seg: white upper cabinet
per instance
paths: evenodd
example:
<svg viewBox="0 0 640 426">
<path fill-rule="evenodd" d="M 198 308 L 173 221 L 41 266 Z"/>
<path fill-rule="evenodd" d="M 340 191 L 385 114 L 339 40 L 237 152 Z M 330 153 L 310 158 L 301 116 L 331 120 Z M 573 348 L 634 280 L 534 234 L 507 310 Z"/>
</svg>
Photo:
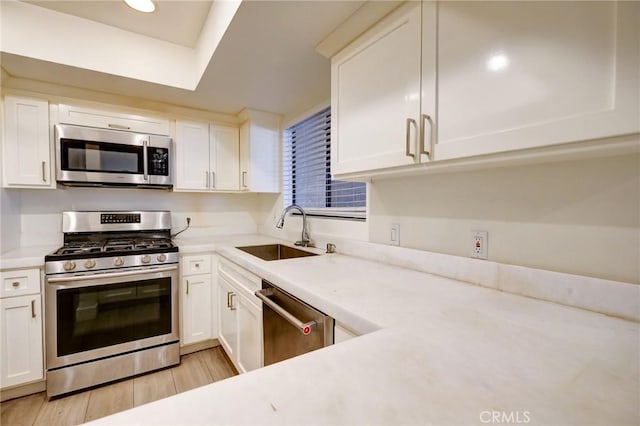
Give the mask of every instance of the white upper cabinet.
<svg viewBox="0 0 640 426">
<path fill-rule="evenodd" d="M 203 123 L 180 121 L 176 121 L 175 152 L 175 174 L 174 190 L 207 190 L 209 183 L 209 127 L 208 123 Z"/>
<path fill-rule="evenodd" d="M 240 190 L 239 183 L 240 179 L 239 172 L 239 128 L 215 125 L 210 125 L 210 167 L 211 171 L 210 180 L 210 188 L 213 190 Z"/>
<path fill-rule="evenodd" d="M 266 112 L 251 110 L 245 110 L 248 119 L 240 126 L 240 189 L 246 191 L 268 193 L 276 193 L 280 191 L 279 154 L 280 128 L 280 116 Z"/>
<path fill-rule="evenodd" d="M 4 101 L 3 170 L 3 186 L 11 188 L 55 188 L 55 182 L 52 178 L 52 154 L 49 121 L 49 105 L 46 100 L 6 95 Z"/>
<path fill-rule="evenodd" d="M 640 59 L 640 2 L 439 2 L 438 7 L 438 106 L 436 159 L 440 160 L 627 134 L 640 131 Z"/>
<path fill-rule="evenodd" d="M 96 109 L 69 105 L 59 104 L 59 122 L 62 123 L 118 130 L 163 135 L 170 135 L 170 121 L 163 118 Z"/>
<path fill-rule="evenodd" d="M 424 162 L 428 168 L 439 161 L 534 148 L 640 133 L 640 2 L 407 2 L 394 11 L 332 58 L 332 167 L 335 175 L 367 176 L 383 169 L 404 171 Z M 605 141 L 598 146 L 607 149 Z"/>
<path fill-rule="evenodd" d="M 216 191 L 239 190 L 239 132 L 237 128 L 198 122 L 176 121 L 175 154 L 176 161 L 175 166 L 176 176 L 174 184 L 174 190 L 181 191 Z"/>
<path fill-rule="evenodd" d="M 421 46 L 421 8 L 419 3 L 409 2 L 384 19 L 376 26 L 332 58 L 332 157 L 331 161 L 333 174 L 343 174 L 381 168 L 414 164 L 417 160 L 420 112 Z"/>
</svg>

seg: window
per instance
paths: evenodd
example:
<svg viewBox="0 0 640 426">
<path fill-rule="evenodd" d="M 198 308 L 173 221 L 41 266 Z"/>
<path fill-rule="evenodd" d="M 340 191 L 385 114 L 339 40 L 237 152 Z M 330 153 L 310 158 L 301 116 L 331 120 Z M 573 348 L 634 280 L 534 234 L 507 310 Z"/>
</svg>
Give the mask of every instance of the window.
<svg viewBox="0 0 640 426">
<path fill-rule="evenodd" d="M 284 177 L 283 181 L 284 201 L 285 205 L 296 204 L 302 207 L 310 214 L 317 216 L 334 217 L 354 219 L 365 219 L 366 209 L 366 184 L 359 182 L 336 181 L 331 179 L 330 148 L 331 112 L 329 107 L 300 122 L 285 130 L 284 137 Z"/>
</svg>

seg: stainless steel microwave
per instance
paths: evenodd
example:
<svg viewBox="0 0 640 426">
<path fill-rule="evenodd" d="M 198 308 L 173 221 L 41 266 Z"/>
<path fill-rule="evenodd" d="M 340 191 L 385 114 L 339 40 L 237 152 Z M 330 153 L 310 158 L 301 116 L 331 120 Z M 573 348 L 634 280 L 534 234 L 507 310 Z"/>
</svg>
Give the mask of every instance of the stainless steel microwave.
<svg viewBox="0 0 640 426">
<path fill-rule="evenodd" d="M 57 124 L 55 128 L 56 154 L 57 158 L 56 179 L 60 184 L 83 186 L 133 186 L 149 188 L 172 188 L 172 138 L 165 136 L 153 135 L 62 124 Z"/>
</svg>

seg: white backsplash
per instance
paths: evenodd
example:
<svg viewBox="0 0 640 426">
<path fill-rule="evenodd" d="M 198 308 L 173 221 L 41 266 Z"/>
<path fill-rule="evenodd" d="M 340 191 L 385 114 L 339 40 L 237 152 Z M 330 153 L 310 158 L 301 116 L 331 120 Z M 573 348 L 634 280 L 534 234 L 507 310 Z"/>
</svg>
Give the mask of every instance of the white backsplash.
<svg viewBox="0 0 640 426">
<path fill-rule="evenodd" d="M 356 257 L 368 259 L 471 283 L 477 285 L 524 296 L 601 313 L 634 321 L 640 322 L 640 285 L 526 267 L 505 264 L 489 261 L 366 242 L 350 240 L 337 241 L 337 252 Z"/>
</svg>

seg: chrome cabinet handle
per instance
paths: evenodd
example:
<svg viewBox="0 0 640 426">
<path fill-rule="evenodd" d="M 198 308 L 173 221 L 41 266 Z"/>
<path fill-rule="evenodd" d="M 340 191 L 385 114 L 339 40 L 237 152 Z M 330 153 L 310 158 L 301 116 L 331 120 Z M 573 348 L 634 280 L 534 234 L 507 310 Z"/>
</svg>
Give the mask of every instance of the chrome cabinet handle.
<svg viewBox="0 0 640 426">
<path fill-rule="evenodd" d="M 108 124 L 109 129 L 110 128 L 124 130 L 130 130 L 130 127 L 122 125 L 116 124 Z"/>
<path fill-rule="evenodd" d="M 42 161 L 41 165 L 42 171 L 42 178 L 43 182 L 47 182 L 46 175 L 46 161 Z"/>
<path fill-rule="evenodd" d="M 411 157 L 415 159 L 415 154 L 411 153 L 410 146 L 411 142 L 410 140 L 410 136 L 411 132 L 410 132 L 412 122 L 415 126 L 416 122 L 415 120 L 411 118 L 407 118 L 406 121 L 406 144 L 405 155 Z"/>
<path fill-rule="evenodd" d="M 431 116 L 426 114 L 422 114 L 421 119 L 420 149 L 418 153 L 427 155 L 431 160 L 431 154 L 433 151 L 433 137 L 432 133 L 433 129 L 433 124 Z M 425 133 L 426 122 L 430 123 L 429 124 L 429 151 L 425 150 Z"/>
<path fill-rule="evenodd" d="M 236 308 L 234 304 L 234 298 L 236 295 L 235 293 L 231 293 L 230 300 L 230 310 L 236 310 Z"/>
<path fill-rule="evenodd" d="M 186 280 L 186 293 L 188 296 L 189 292 L 189 280 Z"/>
<path fill-rule="evenodd" d="M 242 186 L 243 188 L 247 188 L 246 179 L 247 175 L 247 171 L 243 171 L 242 174 Z"/>
<path fill-rule="evenodd" d="M 316 324 L 315 321 L 304 323 L 299 319 L 276 303 L 268 297 L 274 294 L 273 289 L 263 289 L 255 292 L 254 294 L 266 305 L 279 315 L 285 319 L 291 324 L 300 330 L 305 335 L 309 335 Z"/>
<path fill-rule="evenodd" d="M 215 180 L 215 171 L 211 171 L 211 188 L 215 188 L 216 187 Z"/>
<path fill-rule="evenodd" d="M 36 318 L 35 305 L 35 300 L 32 300 L 31 303 L 31 310 L 32 318 Z"/>
<path fill-rule="evenodd" d="M 236 310 L 236 309 L 233 305 L 233 297 L 237 296 L 236 295 L 235 293 L 231 292 L 227 292 L 227 307 L 231 310 Z"/>
<path fill-rule="evenodd" d="M 208 188 L 209 188 L 209 172 L 207 171 L 205 171 L 205 187 Z"/>
</svg>

